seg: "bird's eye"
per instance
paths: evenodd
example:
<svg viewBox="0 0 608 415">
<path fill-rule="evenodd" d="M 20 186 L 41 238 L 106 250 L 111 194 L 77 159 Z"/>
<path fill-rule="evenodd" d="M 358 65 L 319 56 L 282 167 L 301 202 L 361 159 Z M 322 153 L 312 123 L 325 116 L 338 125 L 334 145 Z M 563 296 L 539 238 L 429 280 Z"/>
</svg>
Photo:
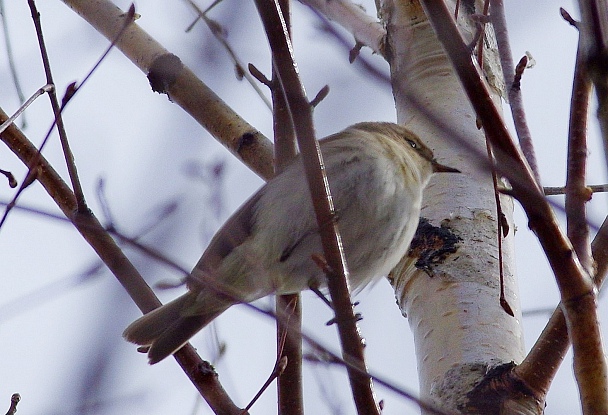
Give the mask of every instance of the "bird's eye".
<svg viewBox="0 0 608 415">
<path fill-rule="evenodd" d="M 418 146 L 416 142 L 412 140 L 406 139 L 407 143 L 414 149 L 416 149 Z"/>
</svg>

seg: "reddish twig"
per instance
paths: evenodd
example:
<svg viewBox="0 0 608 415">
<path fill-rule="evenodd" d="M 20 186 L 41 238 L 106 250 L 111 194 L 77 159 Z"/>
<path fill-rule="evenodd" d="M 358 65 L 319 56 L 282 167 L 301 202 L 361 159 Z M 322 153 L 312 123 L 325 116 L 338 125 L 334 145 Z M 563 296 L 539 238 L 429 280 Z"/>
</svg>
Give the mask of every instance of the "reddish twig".
<svg viewBox="0 0 608 415">
<path fill-rule="evenodd" d="M 605 63 L 608 56 L 608 21 L 606 17 L 608 14 L 608 0 L 579 0 L 579 6 L 581 14 L 581 21 L 578 26 L 584 47 L 582 58 L 587 66 L 589 76 L 593 83 L 598 101 L 598 107 L 597 114 L 603 138 L 606 164 L 608 165 L 608 68 Z"/>
<path fill-rule="evenodd" d="M 538 169 L 534 148 L 531 135 L 526 118 L 521 91 L 519 84 L 514 78 L 516 74 L 513 61 L 508 35 L 503 0 L 490 0 L 491 9 L 490 14 L 495 33 L 500 56 L 501 64 L 513 120 L 521 149 L 532 171 L 537 183 L 540 183 L 540 175 Z"/>
<path fill-rule="evenodd" d="M 588 236 L 589 230 L 586 218 L 585 205 L 591 194 L 590 189 L 585 184 L 585 169 L 587 153 L 586 138 L 587 114 L 591 89 L 591 84 L 581 57 L 580 44 L 577 55 L 571 100 L 570 123 L 569 129 L 567 183 L 565 189 L 566 199 L 567 231 L 570 239 L 583 267 L 591 273 L 591 248 L 588 242 Z M 532 388 L 546 393 L 570 345 L 565 319 L 559 306 L 555 311 L 527 357 L 514 372 Z M 598 237 L 603 236 L 604 232 L 600 230 Z"/>
<path fill-rule="evenodd" d="M 284 22 L 275 2 L 268 0 L 255 0 L 267 34 L 273 55 L 273 62 L 285 94 L 302 156 L 319 228 L 325 258 L 333 271 L 333 275 L 328 275 L 328 286 L 334 305 L 343 352 L 344 360 L 361 369 L 356 372 L 351 366 L 347 369 L 356 406 L 360 414 L 379 414 L 379 409 L 373 392 L 371 379 L 367 373 L 363 353 L 363 346 L 356 323 L 347 281 L 347 270 L 332 206 L 326 177 L 322 168 L 322 158 L 314 130 L 312 118 L 312 110 L 300 81 L 292 54 L 292 49 Z"/>
<path fill-rule="evenodd" d="M 75 164 L 73 154 L 69 145 L 66 132 L 61 113 L 62 109 L 58 99 L 54 88 L 48 92 L 50 100 L 61 143 L 70 179 L 77 203 L 77 210 L 84 213 L 87 209 L 84 195 Z M 55 85 L 53 78 L 47 51 L 43 36 L 40 15 L 36 7 L 34 0 L 28 0 L 28 4 L 30 8 L 38 40 L 43 65 L 45 72 L 47 84 Z M 133 17 L 131 14 L 131 22 Z"/>
<path fill-rule="evenodd" d="M 583 267 L 591 274 L 593 266 L 589 241 L 589 229 L 586 216 L 586 203 L 591 199 L 592 191 L 585 184 L 587 152 L 587 126 L 588 112 L 591 93 L 591 81 L 588 76 L 586 65 L 583 59 L 580 41 L 576 59 L 571 101 L 568 141 L 567 170 L 565 201 L 565 206 L 567 221 L 567 234 Z"/>
<path fill-rule="evenodd" d="M 277 324 L 277 351 L 287 358 L 287 365 L 277 380 L 277 385 L 279 414 L 286 415 L 302 415 L 304 411 L 304 392 L 302 382 L 302 307 L 300 294 L 278 295 L 276 300 Z M 291 117 L 282 86 L 276 70 L 273 68 L 272 75 L 271 88 L 273 108 L 274 144 L 275 170 L 278 174 L 285 169 L 293 160 L 297 153 L 295 132 Z M 281 0 L 279 4 L 285 20 L 285 24 L 289 33 L 290 25 L 289 0 Z"/>
<path fill-rule="evenodd" d="M 287 365 L 279 375 L 277 381 L 278 403 L 278 413 L 282 415 L 303 415 L 304 409 L 302 375 L 302 314 L 300 294 L 278 295 L 276 299 L 277 327 L 277 351 L 287 359 Z M 273 68 L 272 80 L 268 84 L 271 88 L 273 107 L 273 119 L 275 151 L 275 172 L 280 173 L 293 161 L 297 154 L 295 131 L 283 89 L 277 73 Z M 279 4 L 289 33 L 290 27 L 289 0 L 281 0 Z"/>
</svg>

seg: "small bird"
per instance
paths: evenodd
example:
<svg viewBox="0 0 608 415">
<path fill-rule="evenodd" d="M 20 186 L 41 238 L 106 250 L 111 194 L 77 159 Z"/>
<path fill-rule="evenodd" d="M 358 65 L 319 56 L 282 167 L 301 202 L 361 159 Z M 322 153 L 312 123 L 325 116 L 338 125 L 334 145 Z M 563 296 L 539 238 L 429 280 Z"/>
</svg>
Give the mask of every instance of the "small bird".
<svg viewBox="0 0 608 415">
<path fill-rule="evenodd" d="M 280 174 L 270 180 L 232 215 L 215 235 L 188 278 L 188 292 L 163 306 L 148 313 L 128 326 L 123 335 L 129 342 L 148 347 L 149 364 L 156 363 L 177 351 L 194 335 L 232 305 L 243 302 L 250 302 L 271 294 L 295 293 L 311 287 L 325 287 L 325 274 L 313 260 L 312 256 L 323 252 L 318 227 L 302 162 L 298 157 Z M 434 172 L 460 172 L 436 161 L 431 150 L 422 143 L 418 137 L 403 126 L 384 122 L 365 122 L 357 124 L 319 141 L 336 213 L 336 218 L 342 239 L 351 288 L 355 291 L 387 274 L 407 251 L 418 224 L 423 190 Z"/>
</svg>

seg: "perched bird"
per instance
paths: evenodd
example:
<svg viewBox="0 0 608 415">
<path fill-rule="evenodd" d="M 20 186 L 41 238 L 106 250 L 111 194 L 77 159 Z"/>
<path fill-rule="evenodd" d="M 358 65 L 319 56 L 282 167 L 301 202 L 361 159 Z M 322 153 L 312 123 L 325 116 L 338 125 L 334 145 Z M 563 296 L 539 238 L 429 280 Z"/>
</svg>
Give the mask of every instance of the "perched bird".
<svg viewBox="0 0 608 415">
<path fill-rule="evenodd" d="M 301 160 L 297 157 L 283 172 L 269 181 L 228 219 L 214 237 L 189 276 L 187 293 L 136 320 L 123 333 L 128 341 L 149 347 L 148 356 L 152 365 L 178 350 L 195 334 L 232 305 L 241 302 L 251 302 L 267 295 L 299 292 L 313 285 L 324 287 L 326 275 L 310 257 L 323 252 L 311 198 Z M 367 122 L 357 124 L 321 140 L 320 144 L 349 272 L 349 283 L 354 291 L 387 274 L 407 251 L 418 224 L 423 190 L 434 172 L 458 172 L 458 170 L 439 164 L 434 158 L 431 150 L 423 144 L 417 136 L 404 127 L 393 123 Z"/>
</svg>

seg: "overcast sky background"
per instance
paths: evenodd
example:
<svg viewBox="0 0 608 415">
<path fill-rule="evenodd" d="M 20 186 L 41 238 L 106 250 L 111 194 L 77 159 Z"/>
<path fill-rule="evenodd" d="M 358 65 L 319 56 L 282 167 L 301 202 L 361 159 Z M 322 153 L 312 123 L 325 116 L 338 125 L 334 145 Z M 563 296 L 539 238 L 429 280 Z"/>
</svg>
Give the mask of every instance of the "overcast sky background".
<svg viewBox="0 0 608 415">
<path fill-rule="evenodd" d="M 19 414 L 211 413 L 172 358 L 149 368 L 144 357 L 120 338 L 123 328 L 140 314 L 111 274 L 104 269 L 85 278 L 87 270 L 99 264 L 94 253 L 70 225 L 30 214 L 14 211 L 0 231 L 0 407 L 8 406 L 12 392 L 20 392 Z M 151 92 L 145 76 L 115 49 L 66 109 L 64 118 L 89 205 L 102 221 L 106 221 L 97 194 L 98 181 L 103 177 L 105 197 L 116 227 L 127 235 L 136 235 L 156 223 L 143 239 L 189 270 L 194 265 L 216 228 L 263 183 L 178 107 L 162 96 Z M 513 0 L 506 5 L 515 61 L 529 50 L 537 65 L 526 71 L 521 85 L 544 185 L 556 186 L 564 184 L 568 114 L 577 32 L 559 17 L 559 5 L 579 16 L 574 2 Z M 367 120 L 396 120 L 390 87 L 369 79 L 359 64 L 349 65 L 347 52 L 319 28 L 319 21 L 305 6 L 293 2 L 293 35 L 300 72 L 311 97 L 327 83 L 332 91 L 314 112 L 318 136 L 333 133 L 355 122 Z M 236 79 L 231 61 L 205 25 L 199 22 L 190 33 L 184 32 L 196 15 L 185 2 L 138 1 L 139 25 L 182 60 L 241 116 L 271 138 L 271 114 L 248 85 Z M 227 352 L 216 364 L 222 382 L 238 406 L 247 404 L 274 367 L 275 323 L 242 307 L 233 307 L 214 324 L 220 339 L 227 344 Z M 389 284 L 383 280 L 360 295 L 361 328 L 366 339 L 370 369 L 412 392 L 418 387 L 414 351 L 407 321 L 400 316 Z M 109 43 L 59 0 L 38 1 L 59 96 L 70 82 L 82 80 Z M 516 237 L 517 263 L 523 311 L 557 306 L 557 287 L 535 238 L 527 229 L 525 217 L 518 211 Z M 264 33 L 252 2 L 225 0 L 209 15 L 223 24 L 241 60 L 269 73 L 270 62 Z M 5 1 L 5 13 L 20 81 L 27 97 L 45 83 L 34 31 L 26 1 Z M 341 369 L 307 365 L 305 399 L 307 413 L 354 413 L 346 378 Z M 580 413 L 577 389 L 572 379 L 571 356 L 567 357 L 548 397 L 546 414 Z M 305 329 L 337 351 L 335 328 L 324 326 L 331 314 L 311 293 L 304 293 Z M 53 119 L 46 96 L 41 98 L 27 111 L 25 132 L 34 143 L 40 143 Z M 0 45 L 0 106 L 10 114 L 20 105 L 9 72 L 3 36 Z M 605 183 L 605 168 L 595 120 L 591 124 L 589 183 Z M 177 275 L 130 249 L 126 250 L 150 283 L 173 280 Z M 416 406 L 377 386 L 378 397 L 385 400 L 385 415 L 417 413 Z M 20 203 L 47 211 L 59 212 L 37 183 L 20 198 Z M 4 146 L 0 146 L 0 168 L 12 171 L 20 182 L 26 169 Z M 547 314 L 523 318 L 528 349 L 546 322 Z M 210 328 L 192 340 L 203 358 L 214 361 L 215 351 Z M 56 135 L 43 153 L 65 178 L 65 170 Z M 274 384 L 250 413 L 275 413 L 276 397 Z M 606 214 L 606 197 L 596 195 L 590 205 L 590 218 L 598 225 Z M 389 68 L 381 58 L 364 51 L 364 56 L 386 73 Z M 0 180 L 0 201 L 10 200 L 14 191 Z M 159 216 L 161 207 L 174 202 L 178 207 L 171 215 Z M 178 289 L 158 293 L 164 302 L 179 295 Z M 600 305 L 601 318 L 608 314 L 604 300 Z M 373 1 L 366 1 L 367 12 L 374 14 Z M 116 3 L 125 10 L 130 2 L 120 1 Z"/>
</svg>

